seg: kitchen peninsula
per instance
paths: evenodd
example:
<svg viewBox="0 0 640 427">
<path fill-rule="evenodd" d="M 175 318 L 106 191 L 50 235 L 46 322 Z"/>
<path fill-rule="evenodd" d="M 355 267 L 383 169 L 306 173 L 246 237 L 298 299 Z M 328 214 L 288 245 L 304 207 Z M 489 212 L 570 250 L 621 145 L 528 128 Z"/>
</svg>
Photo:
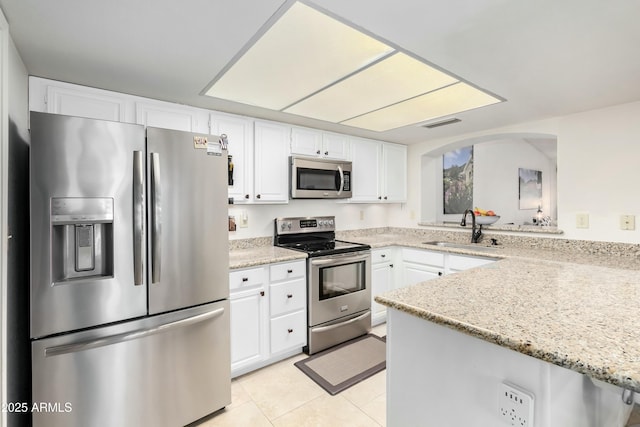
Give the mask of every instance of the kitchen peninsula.
<svg viewBox="0 0 640 427">
<path fill-rule="evenodd" d="M 628 406 L 622 402 L 623 390 L 640 393 L 640 330 L 637 326 L 637 314 L 640 310 L 640 290 L 638 245 L 611 244 L 611 252 L 624 252 L 626 257 L 586 253 L 587 242 L 557 241 L 558 248 L 565 244 L 574 250 L 499 248 L 496 252 L 502 259 L 494 263 L 416 285 L 394 290 L 376 298 L 377 302 L 388 306 L 388 346 L 387 420 L 390 425 L 500 425 L 499 386 L 504 383 L 514 385 L 534 396 L 533 415 L 537 426 L 584 426 L 623 425 Z"/>
</svg>

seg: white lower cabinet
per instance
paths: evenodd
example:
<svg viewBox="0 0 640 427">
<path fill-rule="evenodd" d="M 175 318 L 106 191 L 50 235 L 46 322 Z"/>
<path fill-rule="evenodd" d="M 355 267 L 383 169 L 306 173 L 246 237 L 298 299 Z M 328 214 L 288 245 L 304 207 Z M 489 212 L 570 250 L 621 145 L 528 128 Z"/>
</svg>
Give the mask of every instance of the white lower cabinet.
<svg viewBox="0 0 640 427">
<path fill-rule="evenodd" d="M 306 264 L 303 260 L 230 271 L 231 339 L 231 371 L 233 378 L 301 352 L 306 343 L 307 320 L 306 311 Z"/>
<path fill-rule="evenodd" d="M 410 286 L 418 283 L 437 278 L 445 274 L 445 257 L 447 254 L 440 252 L 409 248 L 402 248 L 403 279 L 398 287 Z"/>
<path fill-rule="evenodd" d="M 372 314 L 371 318 L 372 327 L 386 321 L 386 306 L 376 303 L 374 299 L 378 295 L 393 289 L 395 284 L 395 264 L 396 248 L 372 249 L 372 278 L 371 282 L 372 286 L 372 303 L 371 308 Z"/>
<path fill-rule="evenodd" d="M 444 274 L 442 269 L 436 268 L 426 265 L 410 263 L 404 263 L 403 267 L 404 273 L 404 279 L 401 286 L 408 286 L 423 282 L 441 277 Z"/>
<path fill-rule="evenodd" d="M 477 267 L 495 262 L 496 259 L 473 256 L 469 256 L 457 255 L 449 254 L 448 258 L 447 269 L 447 274 L 451 274 L 456 272 L 463 271 L 468 269 Z"/>
<path fill-rule="evenodd" d="M 288 350 L 300 348 L 300 349 L 306 345 L 307 332 L 306 323 L 306 311 L 298 311 L 296 312 L 272 318 L 270 322 L 271 334 L 271 345 L 270 349 L 272 354 L 277 354 Z"/>
<path fill-rule="evenodd" d="M 254 366 L 258 366 L 268 358 L 269 335 L 268 290 L 267 275 L 264 267 L 241 270 L 235 270 L 230 273 L 230 312 L 231 334 L 231 369 L 234 376 L 247 372 Z"/>
<path fill-rule="evenodd" d="M 305 261 L 298 261 L 271 265 L 270 268 L 270 297 L 271 355 L 277 355 L 290 350 L 301 350 L 306 344 L 307 333 L 306 298 L 306 266 Z"/>
</svg>

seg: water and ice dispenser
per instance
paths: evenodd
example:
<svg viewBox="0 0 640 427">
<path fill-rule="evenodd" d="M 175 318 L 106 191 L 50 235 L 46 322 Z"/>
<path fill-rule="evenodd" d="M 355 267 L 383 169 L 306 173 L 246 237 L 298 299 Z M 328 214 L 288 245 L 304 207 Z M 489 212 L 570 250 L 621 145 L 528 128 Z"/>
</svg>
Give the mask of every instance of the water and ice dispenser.
<svg viewBox="0 0 640 427">
<path fill-rule="evenodd" d="M 52 280 L 57 283 L 86 278 L 113 277 L 113 236 L 114 204 L 112 198 L 51 198 L 52 255 Z"/>
</svg>

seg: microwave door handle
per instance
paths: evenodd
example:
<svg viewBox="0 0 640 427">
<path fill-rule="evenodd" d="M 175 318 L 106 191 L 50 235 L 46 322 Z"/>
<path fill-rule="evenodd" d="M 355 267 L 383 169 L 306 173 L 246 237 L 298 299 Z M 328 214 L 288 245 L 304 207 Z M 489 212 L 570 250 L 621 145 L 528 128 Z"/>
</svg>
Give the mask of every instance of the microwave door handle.
<svg viewBox="0 0 640 427">
<path fill-rule="evenodd" d="M 341 165 L 338 165 L 337 168 L 340 178 L 340 185 L 338 190 L 337 193 L 339 195 L 341 194 L 344 188 L 344 173 Z"/>
</svg>

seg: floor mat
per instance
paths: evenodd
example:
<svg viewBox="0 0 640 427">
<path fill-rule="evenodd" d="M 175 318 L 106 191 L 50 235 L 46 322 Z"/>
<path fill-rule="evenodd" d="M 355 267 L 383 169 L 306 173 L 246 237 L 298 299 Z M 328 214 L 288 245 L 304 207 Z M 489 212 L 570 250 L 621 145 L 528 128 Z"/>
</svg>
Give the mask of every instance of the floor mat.
<svg viewBox="0 0 640 427">
<path fill-rule="evenodd" d="M 295 365 L 314 381 L 326 390 L 329 394 L 334 395 L 348 388 L 386 368 L 386 337 L 379 337 L 375 335 L 368 334 L 323 351 L 295 363 Z"/>
</svg>

